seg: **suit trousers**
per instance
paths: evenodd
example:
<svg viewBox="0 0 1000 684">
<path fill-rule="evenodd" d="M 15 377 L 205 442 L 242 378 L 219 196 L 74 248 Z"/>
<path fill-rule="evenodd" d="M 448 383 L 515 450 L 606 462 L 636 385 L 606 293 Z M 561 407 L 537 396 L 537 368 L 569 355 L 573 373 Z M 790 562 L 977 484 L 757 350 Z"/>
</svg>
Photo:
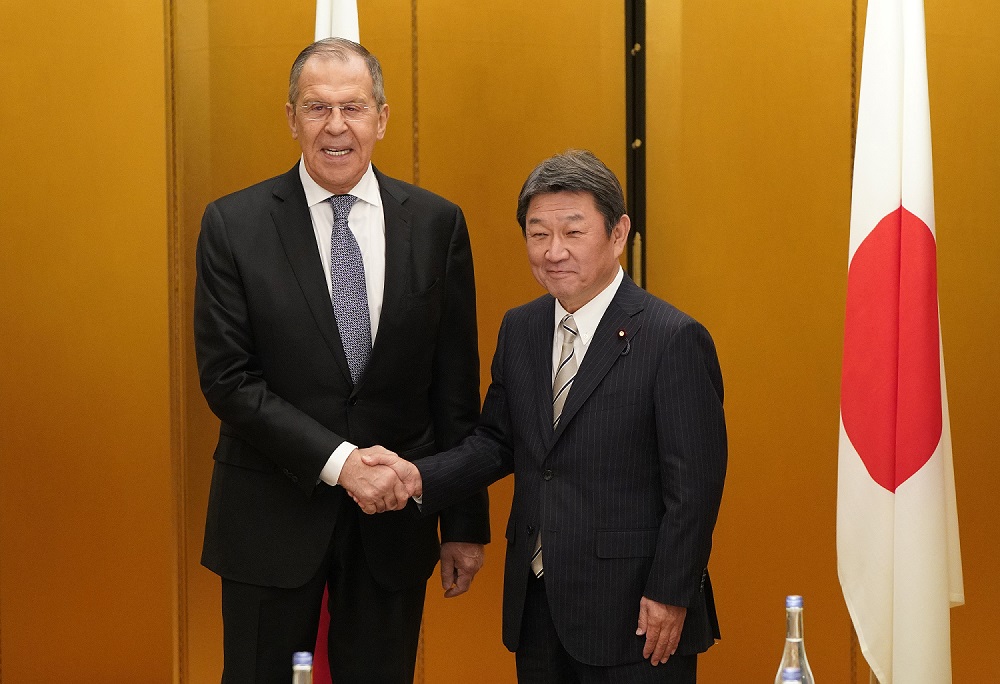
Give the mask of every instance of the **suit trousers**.
<svg viewBox="0 0 1000 684">
<path fill-rule="evenodd" d="M 302 587 L 291 589 L 256 586 L 222 578 L 222 608 L 224 628 L 224 662 L 223 684 L 268 684 L 291 681 L 292 654 L 297 651 L 314 651 L 324 585 L 329 587 L 330 622 L 328 652 L 332 679 L 339 684 L 412 684 L 426 584 L 420 581 L 414 587 L 395 592 L 386 591 L 377 584 L 370 573 L 362 545 L 358 520 L 362 513 L 355 506 L 344 506 L 339 514 L 328 552 L 317 574 Z"/>
<path fill-rule="evenodd" d="M 552 621 L 543 578 L 538 579 L 531 576 L 528 581 L 519 645 L 515 654 L 518 684 L 695 684 L 697 655 L 672 655 L 665 664 L 654 666 L 647 660 L 615 666 L 594 666 L 583 663 L 570 656 L 563 647 Z M 638 600 L 635 608 L 638 621 Z"/>
</svg>

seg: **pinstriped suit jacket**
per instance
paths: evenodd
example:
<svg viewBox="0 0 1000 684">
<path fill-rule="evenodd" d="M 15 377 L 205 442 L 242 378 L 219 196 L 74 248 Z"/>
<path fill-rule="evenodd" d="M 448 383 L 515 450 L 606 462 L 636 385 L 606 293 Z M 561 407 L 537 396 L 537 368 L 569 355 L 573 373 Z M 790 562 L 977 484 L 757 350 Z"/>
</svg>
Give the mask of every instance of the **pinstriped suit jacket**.
<svg viewBox="0 0 1000 684">
<path fill-rule="evenodd" d="M 686 314 L 645 292 L 626 277 L 600 322 L 569 393 L 558 429 L 551 427 L 551 353 L 554 330 L 554 300 L 549 294 L 505 314 L 492 367 L 492 379 L 477 431 L 454 449 L 416 462 L 423 480 L 423 509 L 425 514 L 449 505 L 479 488 L 513 472 L 516 485 L 508 524 L 504 592 L 503 639 L 509 650 L 518 648 L 530 557 L 539 530 L 543 536 L 546 588 L 554 624 L 566 650 L 580 662 L 603 666 L 641 661 L 644 637 L 635 637 L 640 597 L 688 608 L 678 654 L 702 653 L 720 636 L 707 568 L 727 464 L 727 446 L 721 373 L 714 345 L 706 329 Z"/>
</svg>

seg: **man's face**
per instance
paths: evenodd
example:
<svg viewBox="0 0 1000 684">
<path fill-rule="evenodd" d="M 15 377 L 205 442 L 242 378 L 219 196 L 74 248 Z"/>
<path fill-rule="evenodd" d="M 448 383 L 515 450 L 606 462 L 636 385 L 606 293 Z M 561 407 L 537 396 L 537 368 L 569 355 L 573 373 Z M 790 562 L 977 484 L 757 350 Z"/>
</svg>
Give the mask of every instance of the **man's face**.
<svg viewBox="0 0 1000 684">
<path fill-rule="evenodd" d="M 535 196 L 530 202 L 526 214 L 526 240 L 528 256 L 533 275 L 543 287 L 558 300 L 568 312 L 574 312 L 602 291 L 615 277 L 630 225 L 629 217 L 622 216 L 609 237 L 605 229 L 604 218 L 598 210 L 591 194 L 578 192 L 557 192 Z"/>
<path fill-rule="evenodd" d="M 299 78 L 299 102 L 286 104 L 286 113 L 293 137 L 300 143 L 307 172 L 323 188 L 335 194 L 345 194 L 353 188 L 367 170 L 376 141 L 384 136 L 388 115 L 388 106 L 384 105 L 379 111 L 372 95 L 373 83 L 363 58 L 352 54 L 347 61 L 319 55 L 311 57 L 305 64 Z M 370 107 L 361 121 L 346 121 L 340 110 L 334 109 L 325 121 L 311 121 L 306 119 L 299 104 L 317 102 L 331 105 L 360 104 Z"/>
</svg>

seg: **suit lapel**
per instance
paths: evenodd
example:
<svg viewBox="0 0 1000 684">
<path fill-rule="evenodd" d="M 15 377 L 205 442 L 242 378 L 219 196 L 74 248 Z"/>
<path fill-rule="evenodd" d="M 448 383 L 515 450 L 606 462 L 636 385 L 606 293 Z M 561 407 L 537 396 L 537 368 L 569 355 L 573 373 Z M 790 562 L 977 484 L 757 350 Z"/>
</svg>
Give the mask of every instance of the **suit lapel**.
<svg viewBox="0 0 1000 684">
<path fill-rule="evenodd" d="M 402 314 L 403 299 L 408 290 L 411 266 L 411 213 L 403 206 L 409 195 L 402 185 L 374 170 L 379 184 L 385 227 L 385 276 L 382 311 L 369 365 L 370 368 L 393 340 L 392 327 L 396 322 L 406 320 Z M 360 383 L 365 381 L 363 376 Z"/>
<path fill-rule="evenodd" d="M 558 427 L 552 434 L 553 445 L 565 431 L 577 413 L 596 389 L 615 363 L 623 354 L 642 324 L 642 300 L 644 293 L 626 274 L 619 289 L 599 323 L 568 394 Z"/>
<path fill-rule="evenodd" d="M 538 419 L 538 432 L 542 435 L 546 454 L 551 448 L 553 435 L 552 428 L 552 348 L 555 329 L 554 311 L 555 299 L 550 297 L 543 301 L 536 315 L 532 317 L 528 332 L 527 349 L 531 350 L 530 366 L 531 377 L 535 378 L 533 403 L 541 408 L 537 413 Z"/>
<path fill-rule="evenodd" d="M 330 294 L 326 289 L 326 279 L 317 249 L 315 236 L 310 215 L 297 166 L 277 179 L 273 191 L 275 202 L 271 214 L 280 240 L 300 288 L 324 340 L 335 358 L 347 382 L 352 381 L 334 316 Z"/>
</svg>

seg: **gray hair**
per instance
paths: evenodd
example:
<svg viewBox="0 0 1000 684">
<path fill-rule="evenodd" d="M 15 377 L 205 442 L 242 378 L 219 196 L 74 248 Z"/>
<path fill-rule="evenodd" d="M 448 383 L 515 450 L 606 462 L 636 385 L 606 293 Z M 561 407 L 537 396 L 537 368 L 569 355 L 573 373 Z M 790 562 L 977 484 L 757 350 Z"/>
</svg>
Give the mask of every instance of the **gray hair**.
<svg viewBox="0 0 1000 684">
<path fill-rule="evenodd" d="M 526 214 L 531 201 L 536 196 L 560 192 L 574 192 L 589 193 L 593 198 L 597 208 L 604 218 L 607 233 L 610 238 L 615 226 L 626 212 L 626 207 L 622 188 L 614 173 L 591 152 L 584 150 L 570 150 L 547 159 L 538 164 L 528 177 L 521 189 L 517 206 L 517 219 L 523 233 L 526 232 Z"/>
<path fill-rule="evenodd" d="M 328 59 L 338 59 L 346 63 L 352 55 L 360 56 L 365 62 L 373 83 L 372 95 L 379 109 L 386 104 L 383 76 L 380 64 L 377 58 L 361 45 L 350 40 L 342 38 L 326 38 L 315 42 L 305 48 L 296 58 L 291 69 L 289 80 L 289 103 L 296 104 L 299 96 L 299 80 L 305 64 L 311 57 L 316 56 Z"/>
</svg>

